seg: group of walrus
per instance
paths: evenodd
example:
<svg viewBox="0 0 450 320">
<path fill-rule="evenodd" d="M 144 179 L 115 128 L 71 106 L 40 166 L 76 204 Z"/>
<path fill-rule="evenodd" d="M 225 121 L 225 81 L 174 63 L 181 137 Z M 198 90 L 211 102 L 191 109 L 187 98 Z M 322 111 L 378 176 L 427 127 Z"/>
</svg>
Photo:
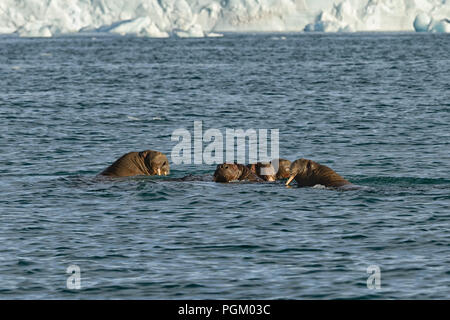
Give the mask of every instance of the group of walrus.
<svg viewBox="0 0 450 320">
<path fill-rule="evenodd" d="M 310 160 L 301 158 L 292 162 L 285 159 L 277 159 L 277 165 L 275 166 L 270 162 L 259 162 L 247 165 L 235 163 L 225 163 L 217 165 L 212 181 L 226 183 L 233 181 L 249 181 L 253 182 L 274 181 L 283 179 L 287 179 L 286 184 L 287 187 L 294 179 L 299 187 L 311 187 L 318 185 L 335 188 L 351 185 L 349 181 L 345 179 L 330 168 L 326 166 Z M 143 175 L 152 175 L 167 176 L 170 172 L 170 168 L 168 158 L 162 153 L 158 151 L 148 150 L 140 152 L 129 152 L 118 159 L 110 166 L 100 173 L 101 176 L 117 177 L 121 177 Z M 278 167 L 276 173 L 274 167 Z"/>
</svg>

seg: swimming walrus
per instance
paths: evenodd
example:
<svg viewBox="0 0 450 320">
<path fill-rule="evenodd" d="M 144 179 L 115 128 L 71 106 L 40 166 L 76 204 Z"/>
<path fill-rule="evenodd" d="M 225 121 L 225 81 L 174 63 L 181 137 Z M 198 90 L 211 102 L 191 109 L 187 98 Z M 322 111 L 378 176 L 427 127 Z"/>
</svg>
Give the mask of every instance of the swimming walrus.
<svg viewBox="0 0 450 320">
<path fill-rule="evenodd" d="M 214 173 L 213 180 L 216 182 L 228 182 L 236 180 L 243 181 L 264 181 L 260 178 L 246 166 L 242 164 L 228 163 L 223 164 L 219 164 L 216 169 Z"/>
<path fill-rule="evenodd" d="M 293 179 L 295 179 L 299 187 L 304 187 L 317 185 L 319 184 L 328 187 L 340 187 L 346 185 L 351 185 L 351 183 L 347 180 L 342 177 L 330 168 L 326 166 L 310 160 L 301 158 L 295 161 L 291 164 L 290 169 L 290 176 L 286 183 L 286 186 L 290 184 Z"/>
<path fill-rule="evenodd" d="M 265 181 L 275 181 L 276 179 L 276 175 L 275 170 L 271 163 L 267 162 L 258 162 L 256 163 L 247 165 L 247 168 L 249 168 L 251 172 L 255 174 L 260 178 Z"/>
<path fill-rule="evenodd" d="M 290 168 L 291 162 L 288 160 L 280 158 L 281 159 L 275 159 L 270 162 L 258 162 L 255 164 L 250 164 L 246 166 L 260 178 L 266 181 L 273 181 L 282 179 L 289 178 L 290 174 Z M 278 169 L 275 174 L 275 166 L 278 166 Z M 275 165 L 276 160 L 279 162 Z"/>
<path fill-rule="evenodd" d="M 280 158 L 279 160 L 278 158 L 278 172 L 277 170 L 276 178 L 277 180 L 289 178 L 290 174 L 290 171 L 291 161 L 284 159 Z M 271 163 L 274 161 L 273 159 Z"/>
<path fill-rule="evenodd" d="M 122 156 L 102 172 L 99 174 L 105 176 L 120 177 L 142 175 L 168 175 L 170 171 L 169 162 L 166 156 L 162 153 L 158 151 L 148 150 L 140 152 L 130 152 Z"/>
</svg>

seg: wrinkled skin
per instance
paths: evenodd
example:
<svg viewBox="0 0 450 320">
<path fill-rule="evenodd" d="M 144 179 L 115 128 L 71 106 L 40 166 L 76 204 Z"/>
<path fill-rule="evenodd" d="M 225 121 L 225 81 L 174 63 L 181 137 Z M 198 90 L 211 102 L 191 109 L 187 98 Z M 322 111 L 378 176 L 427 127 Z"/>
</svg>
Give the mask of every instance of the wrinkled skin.
<svg viewBox="0 0 450 320">
<path fill-rule="evenodd" d="M 290 171 L 290 176 L 285 185 L 289 185 L 293 179 L 295 179 L 299 187 L 304 187 L 313 186 L 319 184 L 328 187 L 341 187 L 345 185 L 350 185 L 352 184 L 334 171 L 328 167 L 307 159 L 302 158 L 295 161 L 291 164 Z"/>
<path fill-rule="evenodd" d="M 216 182 L 223 182 L 225 183 L 236 180 L 241 181 L 263 181 L 246 166 L 242 164 L 223 163 L 217 166 L 216 170 L 212 179 Z"/>
<path fill-rule="evenodd" d="M 257 175 L 257 176 L 265 181 L 274 181 L 276 180 L 276 176 L 274 167 L 269 163 L 258 162 L 255 164 L 251 164 L 247 165 L 251 172 Z"/>
<path fill-rule="evenodd" d="M 121 177 L 141 175 L 168 175 L 170 172 L 169 162 L 166 156 L 161 152 L 150 150 L 139 152 L 131 152 L 124 155 L 117 160 L 110 166 L 100 173 L 100 175 L 114 177 Z"/>
<path fill-rule="evenodd" d="M 276 176 L 276 180 L 285 179 L 289 178 L 290 174 L 290 171 L 291 161 L 284 159 L 280 158 L 279 160 L 278 158 L 278 170 Z"/>
<path fill-rule="evenodd" d="M 290 168 L 291 162 L 288 160 L 279 158 L 278 161 L 278 170 L 275 175 L 275 171 L 274 164 L 275 160 L 273 160 L 269 163 L 259 162 L 255 164 L 248 164 L 248 168 L 260 178 L 266 181 L 274 181 L 282 179 L 287 179 L 290 175 Z"/>
</svg>

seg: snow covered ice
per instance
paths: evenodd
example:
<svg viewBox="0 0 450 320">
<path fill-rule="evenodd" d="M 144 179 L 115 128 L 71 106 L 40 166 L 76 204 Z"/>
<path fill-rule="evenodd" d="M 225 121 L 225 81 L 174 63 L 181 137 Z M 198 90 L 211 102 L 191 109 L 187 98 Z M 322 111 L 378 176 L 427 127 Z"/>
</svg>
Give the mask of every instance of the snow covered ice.
<svg viewBox="0 0 450 320">
<path fill-rule="evenodd" d="M 0 0 L 0 34 L 15 34 L 28 37 L 49 37 L 60 34 L 84 32 L 107 32 L 124 35 L 128 34 L 151 37 L 196 37 L 221 36 L 221 32 L 272 32 L 309 31 L 332 32 L 376 31 L 450 32 L 450 0 L 269 0 L 70 0 Z"/>
<path fill-rule="evenodd" d="M 315 21 L 306 25 L 304 31 L 338 32 L 341 31 L 347 32 L 358 31 L 422 31 L 439 32 L 450 32 L 450 21 L 445 18 L 450 18 L 450 0 L 371 0 L 367 1 L 355 0 L 347 0 L 339 2 L 337 5 L 333 5 L 328 9 L 322 10 L 316 17 Z"/>
</svg>

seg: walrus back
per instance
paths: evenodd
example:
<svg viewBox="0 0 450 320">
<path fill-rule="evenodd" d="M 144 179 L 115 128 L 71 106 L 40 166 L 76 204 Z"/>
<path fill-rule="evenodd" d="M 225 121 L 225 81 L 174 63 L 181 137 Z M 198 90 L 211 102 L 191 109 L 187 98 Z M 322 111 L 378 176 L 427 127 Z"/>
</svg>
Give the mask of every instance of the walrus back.
<svg viewBox="0 0 450 320">
<path fill-rule="evenodd" d="M 323 185 L 329 187 L 339 187 L 345 185 L 352 184 L 347 180 L 345 179 L 330 168 L 324 165 L 316 164 L 318 165 L 316 169 L 314 170 L 313 175 L 314 180 L 313 178 L 314 185 L 317 184 Z"/>
<path fill-rule="evenodd" d="M 125 176 L 129 176 L 145 174 L 136 164 L 136 160 L 138 157 L 138 152 L 129 152 L 118 159 L 106 169 L 99 174 L 105 176 L 111 176 L 116 177 Z"/>
</svg>

